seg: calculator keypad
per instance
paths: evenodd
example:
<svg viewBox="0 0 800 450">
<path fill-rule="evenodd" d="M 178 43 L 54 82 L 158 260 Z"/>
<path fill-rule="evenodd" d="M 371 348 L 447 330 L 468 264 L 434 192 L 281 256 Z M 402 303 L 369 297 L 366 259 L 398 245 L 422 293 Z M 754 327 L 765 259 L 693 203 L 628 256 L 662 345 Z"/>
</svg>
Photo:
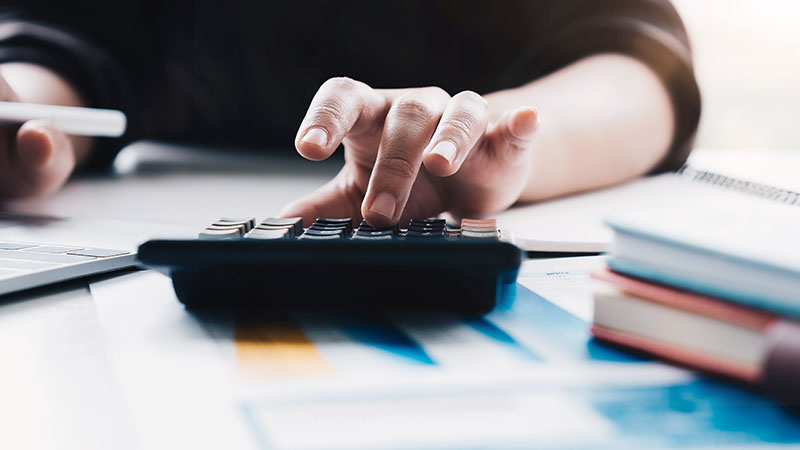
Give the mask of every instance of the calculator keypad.
<svg viewBox="0 0 800 450">
<path fill-rule="evenodd" d="M 241 238 L 259 240 L 323 240 L 328 241 L 349 239 L 363 241 L 414 240 L 426 241 L 430 240 L 491 239 L 498 240 L 501 236 L 495 219 L 463 219 L 459 228 L 448 226 L 444 219 L 411 219 L 406 228 L 401 229 L 397 224 L 393 228 L 381 229 L 373 227 L 364 221 L 355 229 L 351 218 L 318 218 L 308 229 L 302 229 L 302 218 L 268 218 L 257 224 L 254 217 L 240 219 L 220 218 L 198 234 L 200 239 L 208 240 Z"/>
</svg>

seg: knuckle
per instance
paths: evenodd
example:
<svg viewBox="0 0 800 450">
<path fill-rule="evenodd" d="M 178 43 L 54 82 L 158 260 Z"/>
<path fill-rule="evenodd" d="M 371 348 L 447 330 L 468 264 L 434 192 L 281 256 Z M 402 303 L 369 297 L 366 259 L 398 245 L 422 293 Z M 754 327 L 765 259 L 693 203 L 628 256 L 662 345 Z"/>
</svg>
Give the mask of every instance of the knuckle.
<svg viewBox="0 0 800 450">
<path fill-rule="evenodd" d="M 405 95 L 398 99 L 394 107 L 394 113 L 402 117 L 410 119 L 421 118 L 432 118 L 441 114 L 441 112 L 431 101 L 417 96 Z"/>
<path fill-rule="evenodd" d="M 447 91 L 440 87 L 436 86 L 431 86 L 420 89 L 421 91 L 428 95 L 435 98 L 446 99 L 450 99 L 450 95 Z"/>
<path fill-rule="evenodd" d="M 380 160 L 379 167 L 383 172 L 393 176 L 405 179 L 413 179 L 416 175 L 417 169 L 409 160 L 404 157 L 395 155 L 388 155 Z"/>
<path fill-rule="evenodd" d="M 346 116 L 346 105 L 341 99 L 333 98 L 328 98 L 309 108 L 309 114 L 314 122 L 328 122 L 335 123 L 344 120 Z"/>
<path fill-rule="evenodd" d="M 459 93 L 453 98 L 458 98 L 470 103 L 476 104 L 485 109 L 489 108 L 488 107 L 488 101 L 484 97 L 479 94 L 475 92 L 470 90 L 466 90 Z"/>
<path fill-rule="evenodd" d="M 358 82 L 348 77 L 334 77 L 329 79 L 322 85 L 329 89 L 340 92 L 352 92 L 356 91 L 359 87 Z"/>
<path fill-rule="evenodd" d="M 480 122 L 473 114 L 465 111 L 461 111 L 453 114 L 447 121 L 448 134 L 452 134 L 455 137 L 461 140 L 468 140 L 470 136 L 477 132 Z"/>
</svg>

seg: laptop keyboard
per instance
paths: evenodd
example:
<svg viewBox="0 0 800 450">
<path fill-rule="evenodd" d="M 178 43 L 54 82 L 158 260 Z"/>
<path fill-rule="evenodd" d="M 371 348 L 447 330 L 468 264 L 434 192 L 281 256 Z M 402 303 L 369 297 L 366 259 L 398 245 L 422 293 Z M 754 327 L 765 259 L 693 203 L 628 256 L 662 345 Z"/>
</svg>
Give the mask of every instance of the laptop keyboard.
<svg viewBox="0 0 800 450">
<path fill-rule="evenodd" d="M 38 243 L 2 241 L 0 245 L 0 295 L 69 279 L 77 278 L 133 266 L 135 262 L 135 255 L 125 250 L 58 245 Z"/>
</svg>

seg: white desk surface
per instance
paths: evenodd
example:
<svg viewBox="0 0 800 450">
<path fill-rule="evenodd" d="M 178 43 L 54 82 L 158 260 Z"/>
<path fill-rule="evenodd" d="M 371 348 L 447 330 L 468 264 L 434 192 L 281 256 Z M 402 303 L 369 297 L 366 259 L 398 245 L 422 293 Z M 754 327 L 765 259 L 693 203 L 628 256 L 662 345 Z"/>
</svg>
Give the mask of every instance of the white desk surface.
<svg viewBox="0 0 800 450">
<path fill-rule="evenodd" d="M 3 300 L 0 309 L 0 448 L 106 448 L 266 448 L 248 430 L 247 420 L 283 424 L 270 432 L 289 445 L 315 445 L 314 432 L 343 439 L 345 447 L 362 445 L 317 416 L 291 421 L 292 415 L 303 411 L 261 409 L 260 416 L 248 416 L 231 405 L 244 394 L 235 388 L 244 374 L 216 362 L 225 358 L 247 365 L 260 357 L 246 346 L 234 348 L 231 329 L 189 314 L 175 301 L 167 278 L 147 271 L 131 274 L 24 293 Z M 199 227 L 220 216 L 274 215 L 287 202 L 326 182 L 338 169 L 338 164 L 305 162 L 288 148 L 286 157 L 244 157 L 232 162 L 204 153 L 196 157 L 194 172 L 176 167 L 188 159 L 180 149 L 141 143 L 120 162 L 121 175 L 77 178 L 51 198 L 17 201 L 6 206 L 13 211 L 63 216 L 145 220 Z M 620 371 L 612 364 L 585 366 L 572 363 L 516 372 L 515 357 L 474 336 L 474 330 L 457 328 L 416 330 L 416 337 L 429 343 L 431 355 L 447 360 L 451 367 L 469 367 L 470 381 L 462 371 L 457 379 L 466 386 L 487 386 L 474 371 L 473 353 L 488 358 L 486 366 L 502 368 L 508 384 L 520 383 L 519 372 L 537 383 L 585 383 L 612 383 L 669 383 L 688 378 L 688 373 L 661 365 L 643 364 L 638 372 Z M 514 406 L 540 417 L 541 430 L 513 423 L 520 415 L 508 414 L 509 423 L 496 422 L 492 433 L 520 432 L 521 442 L 570 442 L 601 442 L 613 433 L 607 421 L 555 390 L 531 393 L 531 403 Z M 701 151 L 692 156 L 699 167 L 798 188 L 800 152 L 735 152 Z M 563 308 L 586 320 L 587 270 L 603 261 L 571 259 L 544 268 L 545 260 L 533 261 L 521 283 L 540 283 L 544 297 L 566 296 Z M 349 370 L 363 372 L 374 363 L 389 364 L 360 346 L 347 345 L 347 338 L 325 328 L 316 331 L 325 343 L 316 349 L 334 360 L 353 361 Z M 513 336 L 532 345 L 535 350 L 559 360 L 558 348 L 542 342 L 534 330 L 501 316 L 498 323 L 520 333 Z M 465 415 L 460 419 L 478 421 L 475 427 L 452 428 L 452 432 L 472 436 L 474 446 L 488 436 L 482 416 Z M 280 359 L 285 347 L 262 349 L 261 356 Z M 453 384 L 445 371 L 427 387 Z M 130 171 L 132 153 L 137 153 L 142 170 Z M 376 422 L 374 434 L 398 432 Z M 383 380 L 387 373 L 376 371 L 370 382 Z M 490 406 L 488 398 L 478 399 L 479 409 Z M 315 420 L 316 428 L 306 429 L 304 420 Z M 153 154 L 160 155 L 161 164 L 151 165 Z M 432 430 L 431 439 L 448 439 Z M 405 432 L 396 439 L 414 438 Z M 326 367 L 305 367 L 324 372 Z M 281 384 L 266 384 L 267 391 Z M 394 374 L 402 378 L 402 366 Z M 469 407 L 455 402 L 453 408 Z"/>
</svg>

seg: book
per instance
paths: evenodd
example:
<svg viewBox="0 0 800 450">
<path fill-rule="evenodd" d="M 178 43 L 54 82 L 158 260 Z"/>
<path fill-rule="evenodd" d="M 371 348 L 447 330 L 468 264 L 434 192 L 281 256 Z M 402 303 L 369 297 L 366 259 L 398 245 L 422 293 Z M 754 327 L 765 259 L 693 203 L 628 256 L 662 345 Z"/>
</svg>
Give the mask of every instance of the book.
<svg viewBox="0 0 800 450">
<path fill-rule="evenodd" d="M 697 214 L 722 208 L 729 209 L 741 202 L 758 205 L 769 204 L 784 208 L 789 204 L 800 211 L 800 193 L 790 189 L 778 187 L 695 168 L 693 163 L 676 172 L 646 177 L 608 188 L 530 205 L 520 205 L 498 215 L 497 219 L 503 228 L 513 231 L 517 245 L 532 252 L 591 253 L 607 252 L 611 250 L 614 233 L 604 220 L 626 211 L 686 211 L 690 214 Z"/>
<path fill-rule="evenodd" d="M 707 183 L 694 189 L 697 197 L 676 208 L 641 208 L 616 214 L 606 221 L 615 234 L 608 264 L 612 270 L 652 281 L 725 299 L 746 305 L 800 318 L 800 211 L 797 194 L 765 187 L 759 188 L 764 195 L 744 195 L 736 186 L 736 180 L 723 180 L 721 185 Z"/>
<path fill-rule="evenodd" d="M 762 387 L 784 403 L 800 406 L 800 385 L 797 381 L 800 371 L 800 322 L 783 318 L 779 315 L 726 302 L 717 298 L 650 283 L 605 270 L 593 273 L 593 277 L 604 282 L 596 286 L 594 318 L 591 330 L 594 337 L 703 371 L 720 375 Z"/>
</svg>

